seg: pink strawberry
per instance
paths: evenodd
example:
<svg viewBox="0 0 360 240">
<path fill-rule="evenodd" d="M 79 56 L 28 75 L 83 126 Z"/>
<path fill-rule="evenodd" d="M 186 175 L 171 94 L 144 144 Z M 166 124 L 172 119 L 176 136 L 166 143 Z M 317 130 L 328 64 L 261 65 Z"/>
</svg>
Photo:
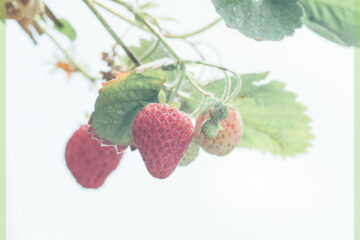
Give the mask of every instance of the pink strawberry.
<svg viewBox="0 0 360 240">
<path fill-rule="evenodd" d="M 72 136 L 69 140 L 66 146 L 65 157 L 67 165 L 77 182 L 85 188 L 97 188 L 102 185 L 109 174 L 117 167 L 122 156 L 125 148 L 120 149 L 113 146 L 102 146 L 100 141 L 93 139 L 91 134 L 88 133 L 89 129 L 89 125 L 86 124 L 80 127 Z"/>
<path fill-rule="evenodd" d="M 157 103 L 151 103 L 138 112 L 133 123 L 132 131 L 135 143 L 140 152 L 148 170 L 151 175 L 156 178 L 163 179 L 169 176 L 175 169 L 177 167 L 180 160 L 186 151 L 193 138 L 193 126 L 190 118 L 180 111 L 165 104 Z"/>
<path fill-rule="evenodd" d="M 197 118 L 196 122 L 195 131 L 195 136 L 197 141 L 204 150 L 211 154 L 222 156 L 229 154 L 240 142 L 242 137 L 242 131 L 243 125 L 241 117 L 237 110 L 229 106 L 229 114 L 227 118 L 223 119 L 220 123 L 222 128 L 218 133 L 217 137 L 211 139 L 206 137 L 201 131 L 203 123 L 210 118 L 208 113 L 204 114 L 200 113 Z"/>
</svg>

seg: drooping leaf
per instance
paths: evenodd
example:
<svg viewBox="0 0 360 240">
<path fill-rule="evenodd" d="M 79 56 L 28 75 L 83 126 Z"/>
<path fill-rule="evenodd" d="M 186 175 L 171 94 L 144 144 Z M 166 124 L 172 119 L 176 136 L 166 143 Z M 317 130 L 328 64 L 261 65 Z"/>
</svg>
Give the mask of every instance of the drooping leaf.
<svg viewBox="0 0 360 240">
<path fill-rule="evenodd" d="M 356 12 L 354 6 L 354 0 L 344 0 L 340 1 L 336 0 L 300 0 L 300 4 L 303 6 L 305 13 L 303 20 L 304 24 L 312 30 L 327 39 L 345 46 L 360 46 L 360 36 L 359 31 L 354 30 L 360 28 L 360 22 L 355 20 L 355 14 L 360 14 L 360 12 Z"/>
<path fill-rule="evenodd" d="M 217 11 L 222 17 L 230 28 L 236 29 L 248 37 L 258 40 L 270 40 L 277 41 L 283 39 L 284 37 L 293 35 L 295 29 L 302 26 L 301 18 L 303 14 L 301 7 L 298 4 L 297 0 L 211 0 Z"/>
<path fill-rule="evenodd" d="M 231 103 L 238 110 L 242 117 L 244 124 L 244 132 L 242 141 L 240 146 L 250 148 L 255 148 L 263 152 L 270 152 L 275 155 L 288 156 L 304 153 L 310 145 L 310 141 L 313 137 L 310 132 L 309 124 L 311 120 L 304 112 L 307 108 L 302 104 L 296 101 L 296 94 L 284 89 L 285 84 L 278 81 L 271 81 L 267 83 L 261 83 L 269 73 L 262 73 L 260 74 L 252 74 L 242 75 L 242 87 L 240 92 Z M 224 80 L 220 79 L 212 82 L 204 87 L 206 90 L 214 92 L 217 97 L 221 97 L 224 87 Z M 190 112 L 195 109 L 196 105 L 200 100 L 200 96 L 197 92 L 187 99 L 183 99 L 183 105 L 185 111 Z M 236 86 L 236 81 L 232 78 L 232 89 Z"/>
<path fill-rule="evenodd" d="M 62 25 L 63 26 L 59 27 L 56 25 L 54 25 L 54 29 L 55 29 L 66 36 L 72 41 L 74 41 L 76 38 L 76 32 L 72 26 L 67 20 L 63 19 L 59 19 L 59 20 Z"/>
<path fill-rule="evenodd" d="M 158 92 L 163 88 L 163 84 L 165 81 L 165 76 L 160 68 L 156 69 L 152 68 L 148 68 L 142 72 L 135 71 L 125 78 L 116 79 L 105 85 L 101 90 L 95 104 L 95 110 L 92 115 L 92 126 L 97 136 L 107 140 L 114 144 L 128 145 L 132 139 L 132 123 L 137 113 L 146 105 L 151 102 L 157 102 Z"/>
</svg>

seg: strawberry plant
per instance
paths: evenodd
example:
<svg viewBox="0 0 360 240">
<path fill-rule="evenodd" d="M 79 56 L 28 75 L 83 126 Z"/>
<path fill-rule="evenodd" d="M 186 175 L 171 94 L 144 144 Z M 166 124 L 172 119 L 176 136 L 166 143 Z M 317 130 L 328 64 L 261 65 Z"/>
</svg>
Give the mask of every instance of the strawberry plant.
<svg viewBox="0 0 360 240">
<path fill-rule="evenodd" d="M 192 41 L 192 37 L 207 31 L 223 20 L 227 26 L 256 41 L 279 41 L 294 34 L 296 30 L 304 25 L 323 37 L 343 46 L 360 46 L 360 37 L 352 30 L 360 25 L 354 21 L 354 11 L 351 1 L 313 0 L 213 0 L 207 4 L 212 4 L 220 17 L 195 31 L 178 35 L 163 27 L 163 22 L 171 20 L 173 16 L 159 17 L 152 14 L 151 9 L 159 6 L 152 2 L 141 3 L 122 0 L 83 0 L 84 4 L 114 40 L 114 45 L 109 52 L 106 45 L 101 59 L 108 65 L 106 69 L 93 67 L 91 73 L 97 73 L 94 77 L 74 59 L 73 52 L 67 50 L 59 41 L 60 35 L 66 36 L 69 43 L 77 40 L 77 32 L 70 21 L 60 18 L 42 0 L 5 0 L 6 18 L 17 21 L 25 32 L 35 44 L 39 44 L 41 36 L 48 37 L 63 54 L 64 59 L 57 62 L 56 67 L 66 72 L 69 79 L 74 74 L 81 74 L 93 84 L 102 83 L 93 111 L 89 117 L 89 122 L 76 131 L 67 144 L 65 156 L 67 165 L 79 184 L 87 188 L 99 188 L 107 177 L 117 166 L 127 146 L 133 151 L 139 151 L 146 167 L 153 177 L 164 179 L 171 175 L 178 166 L 191 166 L 191 162 L 196 161 L 200 149 L 224 158 L 236 148 L 248 148 L 286 157 L 305 153 L 310 146 L 313 138 L 309 124 L 311 120 L 306 114 L 307 107 L 297 101 L 297 94 L 284 89 L 286 83 L 267 79 L 269 72 L 255 73 L 248 73 L 209 62 L 196 43 Z M 117 17 L 138 31 L 149 36 L 131 45 L 127 45 L 102 13 L 104 11 Z M 179 40 L 192 48 L 198 57 L 191 59 L 181 55 L 181 49 L 173 48 L 171 44 L 172 40 Z M 216 70 L 221 77 L 211 77 L 202 73 Z M 124 16 L 117 8 L 124 8 L 132 17 Z"/>
</svg>

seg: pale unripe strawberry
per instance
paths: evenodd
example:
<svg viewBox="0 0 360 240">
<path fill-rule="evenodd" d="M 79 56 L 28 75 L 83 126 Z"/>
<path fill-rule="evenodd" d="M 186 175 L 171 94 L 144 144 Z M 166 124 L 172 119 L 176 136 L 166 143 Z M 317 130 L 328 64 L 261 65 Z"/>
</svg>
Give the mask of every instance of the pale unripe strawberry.
<svg viewBox="0 0 360 240">
<path fill-rule="evenodd" d="M 208 138 L 201 132 L 202 126 L 205 121 L 210 118 L 208 113 L 205 114 L 201 113 L 197 117 L 195 129 L 195 136 L 197 141 L 200 145 L 206 152 L 220 156 L 228 155 L 240 142 L 242 137 L 243 125 L 241 117 L 237 110 L 229 106 L 229 113 L 227 117 L 223 120 L 220 123 L 222 129 L 218 132 L 218 136 L 212 139 Z"/>
<path fill-rule="evenodd" d="M 89 129 L 89 125 L 86 124 L 80 127 L 72 136 L 67 143 L 65 153 L 65 158 L 67 166 L 79 184 L 86 188 L 97 188 L 102 185 L 108 176 L 118 165 L 122 157 L 125 148 L 120 149 L 118 146 L 102 146 L 101 142 L 92 138 L 92 135 L 88 133 Z"/>
<path fill-rule="evenodd" d="M 188 147 L 193 137 L 193 126 L 190 118 L 180 111 L 165 104 L 159 103 L 151 103 L 138 112 L 133 123 L 132 130 L 135 143 L 144 161 L 149 172 L 153 177 L 163 179 L 167 177 L 175 170 Z"/>
<path fill-rule="evenodd" d="M 195 138 L 194 137 L 188 149 L 185 153 L 180 161 L 179 166 L 186 166 L 188 165 L 195 160 L 199 153 L 200 147 L 201 146 L 197 143 Z"/>
</svg>

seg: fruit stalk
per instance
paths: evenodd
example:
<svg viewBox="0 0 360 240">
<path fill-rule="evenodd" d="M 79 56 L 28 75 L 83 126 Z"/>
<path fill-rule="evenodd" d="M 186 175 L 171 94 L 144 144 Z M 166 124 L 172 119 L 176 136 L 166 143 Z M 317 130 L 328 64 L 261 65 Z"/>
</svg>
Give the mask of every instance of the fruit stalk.
<svg viewBox="0 0 360 240">
<path fill-rule="evenodd" d="M 226 71 L 224 71 L 225 83 L 225 90 L 223 95 L 222 100 L 225 101 L 228 99 L 230 93 L 231 87 L 231 81 Z"/>
<path fill-rule="evenodd" d="M 231 94 L 224 102 L 224 103 L 228 103 L 229 102 L 240 92 L 242 84 L 242 80 L 239 74 L 233 71 L 222 66 L 205 62 L 200 61 L 184 60 L 183 62 L 186 64 L 190 64 L 201 65 L 210 67 L 215 68 L 221 70 L 225 72 L 228 72 L 232 74 L 237 82 L 237 86 L 236 86 L 234 91 Z M 227 88 L 227 87 L 228 86 L 224 87 Z M 228 81 L 227 79 L 226 81 Z"/>
<path fill-rule="evenodd" d="M 196 83 L 191 75 L 192 74 L 186 74 L 186 77 L 189 81 L 202 95 L 210 98 L 214 98 L 214 97 L 213 93 L 209 92 L 208 92 L 203 89 Z"/>
</svg>

